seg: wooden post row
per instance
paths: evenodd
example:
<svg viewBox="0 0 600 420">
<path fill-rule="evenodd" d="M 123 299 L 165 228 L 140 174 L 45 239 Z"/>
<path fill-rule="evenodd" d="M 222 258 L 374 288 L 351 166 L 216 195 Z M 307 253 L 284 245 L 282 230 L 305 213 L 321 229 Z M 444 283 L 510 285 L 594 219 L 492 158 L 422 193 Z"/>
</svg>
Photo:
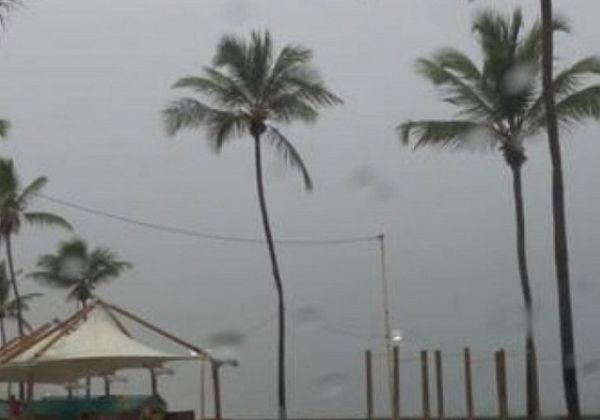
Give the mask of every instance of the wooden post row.
<svg viewBox="0 0 600 420">
<path fill-rule="evenodd" d="M 440 350 L 435 350 L 435 368 L 436 384 L 437 404 L 438 414 L 438 418 L 442 419 L 445 417 L 444 402 L 443 377 L 442 354 Z"/>
<path fill-rule="evenodd" d="M 399 357 L 399 347 L 394 345 L 393 350 L 393 419 L 398 420 L 400 417 L 400 396 Z"/>
<path fill-rule="evenodd" d="M 370 350 L 366 350 L 365 353 L 365 372 L 366 394 L 366 416 L 367 420 L 373 420 L 373 393 L 372 370 L 372 354 Z"/>
<path fill-rule="evenodd" d="M 421 350 L 421 371 L 422 393 L 422 404 L 423 420 L 430 420 L 430 407 L 429 384 L 428 354 L 427 350 Z"/>
<path fill-rule="evenodd" d="M 504 420 L 508 419 L 508 400 L 507 391 L 506 368 L 506 354 L 504 350 L 498 350 L 495 354 L 496 376 L 497 387 L 498 407 L 498 414 L 500 419 Z"/>
<path fill-rule="evenodd" d="M 474 418 L 473 388 L 472 383 L 471 360 L 470 350 L 467 346 L 464 350 L 464 371 L 465 387 L 466 409 L 466 420 L 473 420 Z"/>
</svg>

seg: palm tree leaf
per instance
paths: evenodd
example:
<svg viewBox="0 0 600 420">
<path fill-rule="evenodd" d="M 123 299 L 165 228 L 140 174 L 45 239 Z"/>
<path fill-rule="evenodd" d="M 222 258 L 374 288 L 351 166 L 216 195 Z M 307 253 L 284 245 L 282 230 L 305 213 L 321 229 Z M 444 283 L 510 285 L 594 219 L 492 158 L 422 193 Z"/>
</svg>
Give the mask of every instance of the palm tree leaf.
<svg viewBox="0 0 600 420">
<path fill-rule="evenodd" d="M 470 58 L 460 51 L 454 48 L 442 48 L 433 54 L 432 61 L 436 63 L 441 67 L 453 71 L 460 77 L 477 83 L 481 78 L 481 73 L 475 64 Z"/>
<path fill-rule="evenodd" d="M 441 64 L 429 59 L 419 59 L 417 62 L 417 72 L 431 81 L 436 87 L 441 88 L 442 97 L 444 101 L 452 104 L 461 107 L 461 115 L 469 115 L 475 118 L 490 121 L 495 118 L 495 112 L 490 103 L 486 100 L 485 95 L 477 86 L 470 85 L 442 66 Z"/>
<path fill-rule="evenodd" d="M 474 145 L 471 139 L 477 138 L 478 140 L 482 137 L 485 141 L 485 146 L 491 146 L 495 145 L 497 136 L 491 132 L 488 126 L 469 121 L 455 120 L 444 121 L 442 120 L 423 120 L 419 121 L 408 121 L 398 126 L 397 130 L 403 143 L 408 145 L 412 136 L 416 139 L 414 149 L 425 146 L 454 147 L 473 147 Z"/>
<path fill-rule="evenodd" d="M 37 271 L 28 273 L 26 277 L 30 278 L 39 282 L 44 285 L 57 289 L 62 289 L 70 287 L 77 283 L 78 280 L 60 275 L 57 270 L 56 272 L 48 271 Z"/>
<path fill-rule="evenodd" d="M 213 58 L 213 66 L 218 67 L 224 67 L 235 80 L 239 84 L 247 91 L 254 95 L 252 87 L 250 71 L 250 58 L 249 47 L 245 40 L 239 37 L 232 35 L 227 35 L 222 37 L 217 47 L 216 53 Z"/>
<path fill-rule="evenodd" d="M 223 106 L 251 106 L 252 102 L 248 94 L 231 78 L 215 69 L 205 66 L 204 70 L 206 77 L 189 76 L 179 79 L 173 86 L 173 88 L 190 88 L 197 92 L 207 95 L 216 103 Z"/>
<path fill-rule="evenodd" d="M 25 207 L 32 198 L 36 195 L 47 185 L 48 179 L 44 176 L 40 176 L 33 181 L 26 187 L 23 190 L 20 194 L 18 199 L 20 207 Z"/>
<path fill-rule="evenodd" d="M 287 164 L 293 168 L 298 170 L 302 175 L 305 187 L 308 190 L 312 190 L 313 186 L 310 175 L 299 153 L 292 144 L 280 131 L 269 125 L 265 134 L 265 138 L 275 149 L 278 154 L 283 160 Z"/>
<path fill-rule="evenodd" d="M 164 121 L 166 129 L 169 135 L 173 135 L 182 129 L 189 129 L 198 128 L 204 125 L 208 128 L 209 139 L 213 145 L 215 150 L 219 151 L 224 142 L 235 136 L 241 135 L 244 130 L 246 118 L 244 114 L 238 114 L 217 109 L 208 106 L 193 98 L 182 98 L 171 103 L 163 112 Z"/>
<path fill-rule="evenodd" d="M 65 219 L 60 216 L 51 213 L 43 212 L 27 212 L 23 214 L 24 219 L 31 224 L 35 225 L 44 226 L 56 226 L 64 228 L 68 230 L 73 230 L 73 228 Z"/>
<path fill-rule="evenodd" d="M 600 119 L 600 85 L 593 85 L 571 94 L 556 103 L 556 113 L 559 121 L 563 124 L 569 124 L 579 123 L 586 119 Z"/>
</svg>

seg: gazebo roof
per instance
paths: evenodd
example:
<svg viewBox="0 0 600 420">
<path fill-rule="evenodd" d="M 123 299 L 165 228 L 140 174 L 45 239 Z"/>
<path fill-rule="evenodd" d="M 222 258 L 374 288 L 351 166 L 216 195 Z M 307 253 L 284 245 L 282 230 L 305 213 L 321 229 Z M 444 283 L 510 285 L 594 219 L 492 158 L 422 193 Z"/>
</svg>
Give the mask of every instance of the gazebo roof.
<svg viewBox="0 0 600 420">
<path fill-rule="evenodd" d="M 97 300 L 62 322 L 47 324 L 21 339 L 8 344 L 0 349 L 0 382 L 32 381 L 38 383 L 68 383 L 84 377 L 109 375 L 120 369 L 155 368 L 168 361 L 194 359 L 199 356 L 180 355 L 155 349 L 134 339 L 118 318 L 118 315 L 124 316 L 143 326 L 156 332 L 184 347 L 192 350 L 201 357 L 208 357 L 206 352 L 167 333 L 139 318 L 117 307 Z"/>
</svg>

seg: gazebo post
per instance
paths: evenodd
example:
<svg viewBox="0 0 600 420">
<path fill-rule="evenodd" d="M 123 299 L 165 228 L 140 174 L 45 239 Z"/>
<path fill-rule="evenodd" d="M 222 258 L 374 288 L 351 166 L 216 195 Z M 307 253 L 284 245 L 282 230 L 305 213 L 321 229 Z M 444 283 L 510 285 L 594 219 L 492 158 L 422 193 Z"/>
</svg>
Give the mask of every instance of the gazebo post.
<svg viewBox="0 0 600 420">
<path fill-rule="evenodd" d="M 151 384 L 152 396 L 156 397 L 157 395 L 158 397 L 158 386 L 157 377 L 155 373 L 154 368 L 150 368 L 149 370 L 151 379 Z"/>
<path fill-rule="evenodd" d="M 220 383 L 219 372 L 220 364 L 216 361 L 211 361 L 211 365 L 213 384 L 214 408 L 215 420 L 221 420 L 221 406 Z"/>
</svg>

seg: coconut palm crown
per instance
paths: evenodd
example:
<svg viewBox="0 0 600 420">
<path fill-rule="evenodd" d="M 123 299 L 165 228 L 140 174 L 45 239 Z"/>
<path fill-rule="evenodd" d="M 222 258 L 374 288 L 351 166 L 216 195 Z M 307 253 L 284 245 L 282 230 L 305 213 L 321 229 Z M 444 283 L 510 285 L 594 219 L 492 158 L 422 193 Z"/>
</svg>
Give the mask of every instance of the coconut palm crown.
<svg viewBox="0 0 600 420">
<path fill-rule="evenodd" d="M 97 287 L 120 276 L 126 270 L 132 268 L 132 264 L 120 259 L 118 255 L 109 249 L 101 247 L 91 249 L 84 240 L 77 238 L 60 243 L 55 254 L 46 254 L 40 257 L 37 264 L 38 271 L 31 272 L 28 277 L 35 279 L 48 286 L 68 290 L 67 299 L 78 301 L 83 307 L 94 295 Z"/>
</svg>

